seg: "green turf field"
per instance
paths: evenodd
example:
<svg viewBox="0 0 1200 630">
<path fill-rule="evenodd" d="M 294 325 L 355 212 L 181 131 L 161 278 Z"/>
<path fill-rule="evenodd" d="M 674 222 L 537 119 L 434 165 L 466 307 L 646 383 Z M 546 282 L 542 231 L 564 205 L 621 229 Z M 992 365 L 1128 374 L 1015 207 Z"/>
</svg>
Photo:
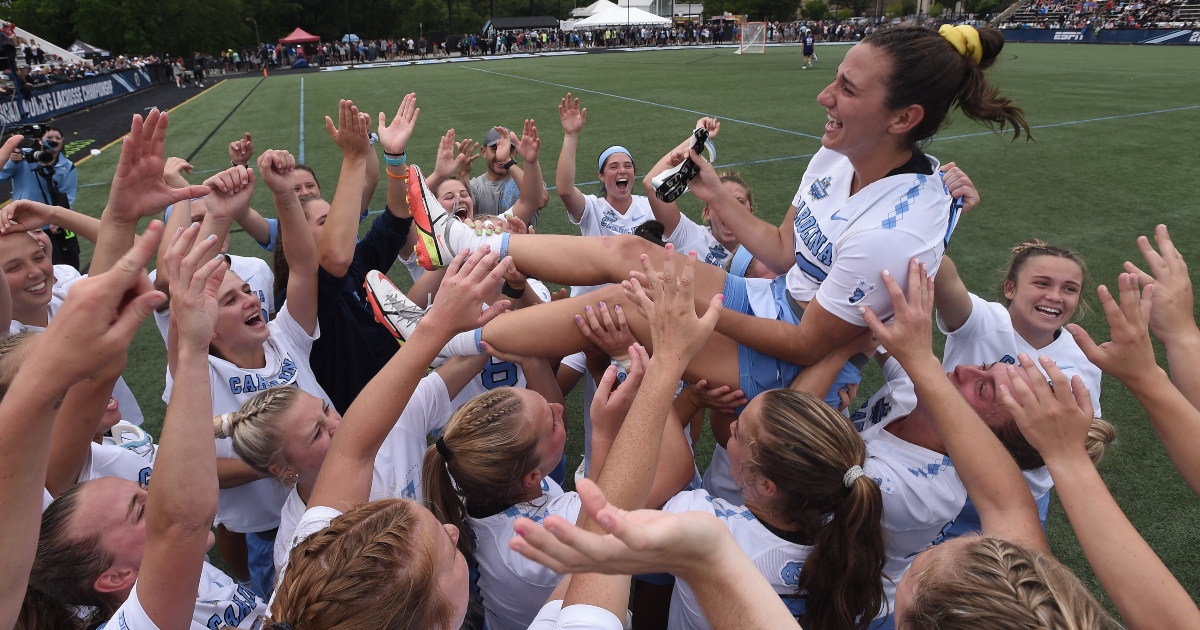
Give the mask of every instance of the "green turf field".
<svg viewBox="0 0 1200 630">
<path fill-rule="evenodd" d="M 305 161 L 316 168 L 330 200 L 340 155 L 323 128 L 325 114 L 336 115 L 338 98 L 351 98 L 364 111 L 394 113 L 405 93 L 415 90 L 422 113 L 408 150 L 410 162 L 431 169 L 439 136 L 450 126 L 479 140 L 496 123 L 519 129 L 523 118 L 536 118 L 543 140 L 542 167 L 551 186 L 562 137 L 556 111 L 557 102 L 571 87 L 590 111 L 580 143 L 577 181 L 594 181 L 593 160 L 605 146 L 623 143 L 644 170 L 688 134 L 700 112 L 722 118 L 718 164 L 735 166 L 754 189 L 758 214 L 775 223 L 784 215 L 826 119 L 814 97 L 830 82 L 847 47 L 820 47 L 817 67 L 801 72 L 799 48 L 770 48 L 766 54 L 736 56 L 729 49 L 643 52 L 493 61 L 271 77 L 230 80 L 172 112 L 167 155 L 189 156 L 250 90 L 254 90 L 192 161 L 198 171 L 228 167 L 226 143 L 252 131 L 256 149 L 300 149 L 301 81 L 304 101 Z M 976 181 L 984 203 L 962 221 L 949 248 L 969 288 L 992 299 L 1011 245 L 1034 235 L 1082 252 L 1094 281 L 1112 283 L 1124 260 L 1139 260 L 1134 238 L 1165 222 L 1195 270 L 1200 269 L 1200 231 L 1189 217 L 1196 215 L 1197 131 L 1200 127 L 1200 68 L 1196 51 L 1186 47 L 1010 44 L 993 74 L 993 79 L 1025 109 L 1037 142 L 1012 144 L 958 117 L 926 150 L 944 161 L 957 161 Z M 1106 379 L 1102 400 L 1105 415 L 1121 432 L 1100 469 L 1113 493 L 1137 527 L 1193 596 L 1200 595 L 1200 567 L 1195 550 L 1200 543 L 1200 503 L 1176 474 L 1138 404 L 1115 380 Z M 126 378 L 141 402 L 152 433 L 161 425 L 165 350 L 155 327 L 147 323 L 135 341 Z M 81 188 L 76 208 L 98 215 L 108 194 L 105 182 L 113 173 L 119 149 L 115 147 L 79 166 Z M 1056 555 L 1100 592 L 1057 501 L 1051 511 L 1050 538 Z M 542 232 L 576 233 L 556 195 L 538 224 Z M 572 471 L 582 453 L 578 395 L 572 397 L 572 437 L 567 449 Z M 1108 335 L 1102 315 L 1095 307 L 1082 324 L 1098 338 Z M 235 234 L 231 251 L 249 255 L 264 254 L 247 236 Z M 871 368 L 863 382 L 863 398 L 879 384 L 879 370 Z M 253 198 L 257 209 L 270 210 L 270 195 L 263 186 Z M 687 196 L 680 204 L 695 217 L 701 206 Z M 711 437 L 698 454 L 702 470 L 711 452 Z M 384 206 L 382 185 L 372 207 Z M 408 280 L 401 268 L 392 278 Z M 1087 292 L 1096 306 L 1094 284 Z"/>
</svg>

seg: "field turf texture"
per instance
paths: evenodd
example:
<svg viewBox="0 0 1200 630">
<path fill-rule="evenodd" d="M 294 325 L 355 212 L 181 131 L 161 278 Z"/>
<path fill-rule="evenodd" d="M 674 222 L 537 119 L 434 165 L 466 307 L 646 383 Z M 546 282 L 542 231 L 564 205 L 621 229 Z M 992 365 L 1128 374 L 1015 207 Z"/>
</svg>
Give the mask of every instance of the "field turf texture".
<svg viewBox="0 0 1200 630">
<path fill-rule="evenodd" d="M 777 224 L 788 208 L 810 155 L 818 149 L 826 114 L 815 97 L 833 78 L 847 46 L 821 46 L 815 68 L 802 71 L 799 47 L 770 48 L 762 55 L 734 55 L 730 49 L 635 52 L 491 61 L 232 79 L 178 107 L 170 114 L 167 155 L 194 156 L 193 184 L 228 164 L 227 143 L 252 131 L 255 149 L 280 148 L 300 153 L 301 80 L 304 82 L 304 161 L 316 168 L 326 199 L 332 199 L 341 155 L 324 130 L 324 115 L 336 116 L 338 98 L 350 98 L 365 112 L 394 114 L 404 94 L 415 90 L 422 113 L 408 149 L 409 161 L 431 170 L 439 136 L 452 126 L 461 138 L 481 139 L 493 124 L 519 129 L 524 118 L 535 118 L 543 141 L 541 162 L 547 184 L 552 187 L 562 136 L 555 106 L 571 90 L 589 112 L 579 145 L 576 182 L 595 181 L 594 160 L 603 149 L 617 143 L 629 148 L 641 173 L 688 135 L 700 113 L 722 118 L 717 165 L 733 165 L 753 187 L 757 213 Z M 1195 273 L 1200 269 L 1200 227 L 1195 223 L 1200 119 L 1200 68 L 1196 51 L 1189 47 L 1009 44 L 990 77 L 1026 111 L 1036 142 L 1011 142 L 958 115 L 926 149 L 943 162 L 956 161 L 976 182 L 984 202 L 960 222 L 949 248 L 969 289 L 995 300 L 1010 247 L 1033 235 L 1080 252 L 1090 267 L 1086 296 L 1092 308 L 1080 323 L 1099 340 L 1107 339 L 1108 329 L 1095 296 L 1096 282 L 1113 284 L 1124 260 L 1141 261 L 1134 239 L 1165 222 Z M 1200 594 L 1200 504 L 1173 468 L 1137 401 L 1115 379 L 1104 378 L 1103 415 L 1118 427 L 1119 436 L 1100 468 L 1109 487 L 1134 524 L 1193 596 Z M 158 331 L 148 321 L 134 342 L 126 378 L 142 405 L 150 432 L 157 434 L 166 408 L 161 402 L 166 356 Z M 119 151 L 118 144 L 79 164 L 80 190 L 76 207 L 97 216 L 103 207 Z M 1099 589 L 1056 497 L 1050 515 L 1049 534 L 1054 553 L 1098 593 Z M 583 454 L 579 391 L 568 398 L 570 472 Z M 537 225 L 541 232 L 577 234 L 556 194 Z M 244 233 L 232 239 L 232 253 L 266 256 Z M 880 384 L 879 370 L 871 365 L 859 393 L 861 402 Z M 253 206 L 268 215 L 274 214 L 268 190 L 259 185 Z M 701 471 L 706 467 L 713 443 L 707 430 L 696 454 Z M 702 205 L 685 195 L 680 206 L 696 219 Z M 399 264 L 390 275 L 404 289 L 410 282 Z M 371 207 L 383 208 L 385 178 Z M 597 185 L 580 185 L 584 193 L 595 193 Z"/>
</svg>

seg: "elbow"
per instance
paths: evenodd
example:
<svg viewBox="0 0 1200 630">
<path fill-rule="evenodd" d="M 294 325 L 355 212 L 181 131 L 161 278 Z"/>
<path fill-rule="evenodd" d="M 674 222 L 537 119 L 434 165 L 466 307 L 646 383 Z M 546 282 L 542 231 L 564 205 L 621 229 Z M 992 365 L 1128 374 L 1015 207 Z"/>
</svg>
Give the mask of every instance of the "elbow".
<svg viewBox="0 0 1200 630">
<path fill-rule="evenodd" d="M 352 256 L 348 256 L 335 254 L 329 254 L 322 252 L 318 260 L 320 267 L 332 275 L 338 277 L 343 277 L 347 272 L 352 262 Z"/>
</svg>

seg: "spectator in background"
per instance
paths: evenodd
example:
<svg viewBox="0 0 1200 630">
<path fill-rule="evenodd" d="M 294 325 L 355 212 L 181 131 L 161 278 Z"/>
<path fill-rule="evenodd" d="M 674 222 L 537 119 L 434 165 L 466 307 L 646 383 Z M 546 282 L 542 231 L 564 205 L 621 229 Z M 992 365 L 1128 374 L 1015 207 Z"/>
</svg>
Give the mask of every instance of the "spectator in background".
<svg viewBox="0 0 1200 630">
<path fill-rule="evenodd" d="M 46 166 L 32 160 L 26 160 L 20 148 L 8 156 L 8 162 L 0 171 L 0 181 L 12 180 L 13 190 L 13 200 L 27 199 L 48 205 L 69 208 L 73 205 L 78 187 L 77 172 L 73 163 L 62 154 L 63 136 L 62 131 L 51 126 L 43 135 L 37 150 L 51 152 L 52 160 Z M 72 232 L 52 225 L 45 228 L 52 243 L 52 264 L 68 264 L 78 270 L 80 266 L 78 237 Z"/>
</svg>

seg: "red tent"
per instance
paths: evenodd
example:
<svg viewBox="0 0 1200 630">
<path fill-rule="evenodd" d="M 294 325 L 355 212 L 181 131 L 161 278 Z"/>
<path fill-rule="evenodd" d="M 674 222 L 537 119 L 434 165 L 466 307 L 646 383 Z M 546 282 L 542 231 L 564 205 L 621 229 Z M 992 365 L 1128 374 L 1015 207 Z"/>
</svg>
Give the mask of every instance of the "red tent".
<svg viewBox="0 0 1200 630">
<path fill-rule="evenodd" d="M 296 28 L 293 32 L 286 37 L 281 39 L 280 43 L 285 45 L 320 42 L 320 37 L 308 33 L 300 28 Z"/>
</svg>

